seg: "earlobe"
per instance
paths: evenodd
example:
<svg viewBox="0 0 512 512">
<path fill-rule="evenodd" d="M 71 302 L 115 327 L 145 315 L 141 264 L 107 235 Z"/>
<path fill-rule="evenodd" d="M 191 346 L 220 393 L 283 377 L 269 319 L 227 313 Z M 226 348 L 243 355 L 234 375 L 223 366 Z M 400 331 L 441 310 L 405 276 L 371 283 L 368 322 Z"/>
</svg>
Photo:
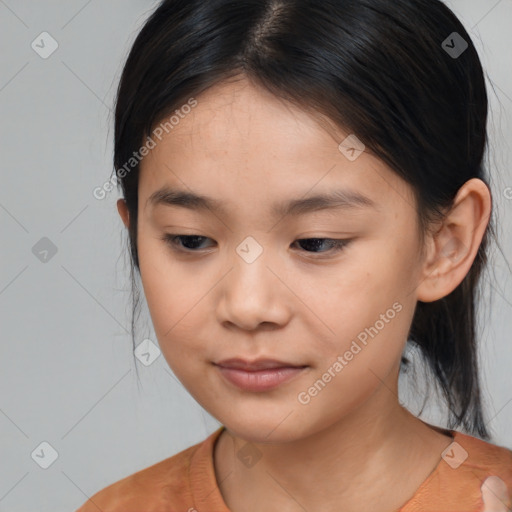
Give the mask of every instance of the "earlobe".
<svg viewBox="0 0 512 512">
<path fill-rule="evenodd" d="M 123 199 L 118 199 L 117 204 L 117 208 L 120 216 L 126 228 L 129 228 L 129 212 L 126 203 L 127 202 Z"/>
<path fill-rule="evenodd" d="M 470 270 L 486 230 L 491 215 L 491 196 L 488 187 L 482 180 L 475 178 L 466 182 L 460 189 L 454 201 L 453 206 L 442 223 L 442 227 L 429 239 L 430 247 L 430 256 L 425 260 L 416 294 L 418 299 L 423 302 L 431 302 L 442 298 L 450 294 L 463 280 Z"/>
</svg>

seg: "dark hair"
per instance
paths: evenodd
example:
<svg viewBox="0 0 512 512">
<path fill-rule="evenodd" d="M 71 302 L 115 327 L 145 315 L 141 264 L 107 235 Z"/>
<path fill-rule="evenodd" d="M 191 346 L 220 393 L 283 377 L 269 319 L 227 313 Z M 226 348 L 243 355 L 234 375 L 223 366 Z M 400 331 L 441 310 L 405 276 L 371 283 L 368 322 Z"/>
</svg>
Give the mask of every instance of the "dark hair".
<svg viewBox="0 0 512 512">
<path fill-rule="evenodd" d="M 140 296 L 134 285 L 134 265 L 140 275 L 137 247 L 138 163 L 128 172 L 118 173 L 153 132 L 155 126 L 191 99 L 214 85 L 243 76 L 283 100 L 327 119 L 357 136 L 367 147 L 413 188 L 422 242 L 431 221 L 442 219 L 460 187 L 471 178 L 479 178 L 487 184 L 483 162 L 487 141 L 488 101 L 483 70 L 472 40 L 453 12 L 438 0 L 227 0 L 163 0 L 147 20 L 133 44 L 122 73 L 116 100 L 114 164 L 130 216 L 129 236 L 133 301 L 132 336 L 134 332 L 134 315 Z M 475 327 L 479 277 L 486 264 L 489 231 L 495 237 L 492 218 L 470 270 L 459 286 L 446 297 L 431 303 L 417 302 L 407 344 L 417 344 L 445 399 L 449 413 L 449 428 L 461 427 L 469 433 L 489 440 L 482 408 Z M 459 56 L 448 50 L 463 48 L 462 38 L 468 46 Z M 402 369 L 410 362 L 402 355 Z"/>
</svg>

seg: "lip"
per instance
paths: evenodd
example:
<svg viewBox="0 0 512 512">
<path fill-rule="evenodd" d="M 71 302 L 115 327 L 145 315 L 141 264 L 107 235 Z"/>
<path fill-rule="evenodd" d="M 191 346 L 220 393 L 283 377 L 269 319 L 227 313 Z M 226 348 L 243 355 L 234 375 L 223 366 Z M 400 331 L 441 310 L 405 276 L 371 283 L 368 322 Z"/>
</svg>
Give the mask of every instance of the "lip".
<svg viewBox="0 0 512 512">
<path fill-rule="evenodd" d="M 299 366 L 291 363 L 270 359 L 260 359 L 253 361 L 248 361 L 237 358 L 222 361 L 214 364 L 226 380 L 237 387 L 246 391 L 261 392 L 271 390 L 288 381 L 304 371 L 307 366 Z"/>
<path fill-rule="evenodd" d="M 223 360 L 215 364 L 224 368 L 237 369 L 239 370 L 252 371 L 280 368 L 301 368 L 305 365 L 296 365 L 289 362 L 266 358 L 262 358 L 252 361 L 248 361 L 241 358 L 232 358 L 230 359 Z"/>
</svg>

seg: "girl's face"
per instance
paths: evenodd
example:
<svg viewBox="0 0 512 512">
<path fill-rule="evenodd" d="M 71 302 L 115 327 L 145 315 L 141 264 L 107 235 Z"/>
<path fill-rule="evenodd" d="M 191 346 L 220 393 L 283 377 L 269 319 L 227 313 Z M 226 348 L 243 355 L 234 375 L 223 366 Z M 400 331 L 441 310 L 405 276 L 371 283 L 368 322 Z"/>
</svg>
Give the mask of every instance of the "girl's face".
<svg viewBox="0 0 512 512">
<path fill-rule="evenodd" d="M 415 204 L 410 187 L 374 156 L 338 147 L 349 134 L 330 135 L 310 115 L 282 103 L 245 81 L 215 87 L 197 98 L 197 107 L 184 109 L 174 126 L 141 162 L 139 189 L 138 244 L 141 278 L 160 348 L 171 369 L 191 394 L 208 411 L 237 436 L 256 442 L 282 442 L 300 439 L 339 423 L 364 418 L 371 422 L 393 407 L 398 408 L 397 383 L 399 365 L 417 300 L 417 289 L 422 277 Z M 221 368 L 218 363 L 235 358 L 251 362 L 262 359 L 277 360 L 276 365 L 296 368 L 255 372 Z M 367 201 L 354 202 L 348 191 L 367 197 Z M 337 201 L 316 198 L 339 192 Z M 165 235 L 192 237 L 164 241 Z M 188 198 L 172 201 L 179 194 L 191 194 Z M 345 240 L 345 246 L 336 246 L 332 240 Z M 208 203 L 190 196 L 208 197 Z"/>
</svg>

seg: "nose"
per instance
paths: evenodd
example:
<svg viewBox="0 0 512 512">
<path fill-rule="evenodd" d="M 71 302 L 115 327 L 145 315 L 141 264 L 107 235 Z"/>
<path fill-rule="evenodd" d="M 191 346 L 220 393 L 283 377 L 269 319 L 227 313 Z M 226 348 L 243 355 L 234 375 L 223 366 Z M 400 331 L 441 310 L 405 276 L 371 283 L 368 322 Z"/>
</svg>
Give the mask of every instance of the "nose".
<svg viewBox="0 0 512 512">
<path fill-rule="evenodd" d="M 254 331 L 259 328 L 276 328 L 284 326 L 289 321 L 292 305 L 292 294 L 284 283 L 286 279 L 280 275 L 278 266 L 270 264 L 262 254 L 257 260 L 250 263 L 238 257 L 234 260 L 232 269 L 219 284 L 220 288 L 220 298 L 217 302 L 217 316 L 219 323 L 227 325 L 235 325 L 241 329 Z"/>
</svg>

